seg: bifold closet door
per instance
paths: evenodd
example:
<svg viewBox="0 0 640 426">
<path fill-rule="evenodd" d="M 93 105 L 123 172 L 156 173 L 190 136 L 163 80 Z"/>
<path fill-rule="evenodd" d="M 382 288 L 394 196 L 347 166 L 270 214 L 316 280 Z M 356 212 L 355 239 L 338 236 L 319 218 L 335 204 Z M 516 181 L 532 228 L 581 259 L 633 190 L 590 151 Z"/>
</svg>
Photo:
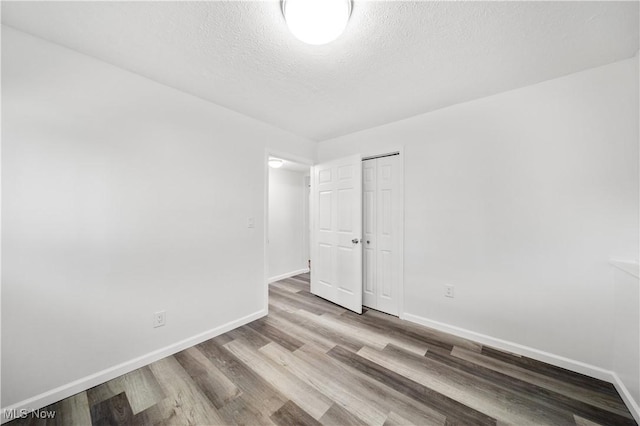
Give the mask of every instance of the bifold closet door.
<svg viewBox="0 0 640 426">
<path fill-rule="evenodd" d="M 363 304 L 368 307 L 394 315 L 398 315 L 399 280 L 400 260 L 399 235 L 401 231 L 401 219 L 402 209 L 400 192 L 399 165 L 399 155 L 396 155 L 363 161 Z"/>
</svg>

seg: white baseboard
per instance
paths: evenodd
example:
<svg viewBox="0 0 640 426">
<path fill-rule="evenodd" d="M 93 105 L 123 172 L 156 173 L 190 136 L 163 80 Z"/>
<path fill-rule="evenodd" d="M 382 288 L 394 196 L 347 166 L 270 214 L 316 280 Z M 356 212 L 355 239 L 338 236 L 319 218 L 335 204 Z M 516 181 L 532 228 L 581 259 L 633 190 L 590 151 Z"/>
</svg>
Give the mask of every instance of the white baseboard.
<svg viewBox="0 0 640 426">
<path fill-rule="evenodd" d="M 586 363 L 543 351 L 516 343 L 504 340 L 447 324 L 411 314 L 405 313 L 402 317 L 409 321 L 480 343 L 498 349 L 524 356 L 596 378 L 607 381 L 612 382 L 612 372 Z"/>
<path fill-rule="evenodd" d="M 640 424 L 640 406 L 637 401 L 634 400 L 629 391 L 620 378 L 615 372 L 612 372 L 613 380 L 612 382 L 629 410 L 638 424 Z"/>
<path fill-rule="evenodd" d="M 263 309 L 256 312 L 165 347 L 85 377 L 22 401 L 2 409 L 0 425 L 10 420 L 4 416 L 7 412 L 18 413 L 29 411 L 38 410 L 51 404 L 103 383 L 139 368 L 193 346 L 267 315 L 267 311 Z"/>
<path fill-rule="evenodd" d="M 302 269 L 283 274 L 268 278 L 268 283 L 276 282 L 277 281 L 295 276 L 300 274 L 307 273 L 310 271 L 308 268 L 303 268 L 305 269 Z"/>
<path fill-rule="evenodd" d="M 582 374 L 612 383 L 615 387 L 637 422 L 640 423 L 640 408 L 616 373 L 611 371 L 579 361 L 543 351 L 523 345 L 493 337 L 455 326 L 407 313 L 402 313 L 401 318 L 424 326 L 486 345 L 497 349 L 527 357 Z"/>
</svg>

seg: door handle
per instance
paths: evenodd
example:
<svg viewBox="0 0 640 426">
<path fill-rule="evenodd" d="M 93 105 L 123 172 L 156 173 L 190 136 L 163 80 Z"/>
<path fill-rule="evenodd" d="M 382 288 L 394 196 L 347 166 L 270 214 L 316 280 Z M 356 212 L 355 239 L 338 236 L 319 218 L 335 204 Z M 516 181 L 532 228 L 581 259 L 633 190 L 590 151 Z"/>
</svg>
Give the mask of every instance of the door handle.
<svg viewBox="0 0 640 426">
<path fill-rule="evenodd" d="M 353 238 L 355 239 L 352 239 L 352 242 L 353 244 L 357 244 L 361 241 L 357 238 Z"/>
</svg>

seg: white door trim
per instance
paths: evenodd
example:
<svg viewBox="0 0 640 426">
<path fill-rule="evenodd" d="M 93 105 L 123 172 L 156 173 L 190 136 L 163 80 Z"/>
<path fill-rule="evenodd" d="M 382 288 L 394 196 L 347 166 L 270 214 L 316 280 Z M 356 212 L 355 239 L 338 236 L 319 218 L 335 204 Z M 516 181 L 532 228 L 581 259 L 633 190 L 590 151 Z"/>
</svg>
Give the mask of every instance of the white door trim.
<svg viewBox="0 0 640 426">
<path fill-rule="evenodd" d="M 404 245 L 405 223 L 405 204 L 404 191 L 405 187 L 404 182 L 404 163 L 405 159 L 403 147 L 396 150 L 399 152 L 400 158 L 398 163 L 399 169 L 399 185 L 401 210 L 400 221 L 400 230 L 398 249 L 399 247 L 399 262 L 398 281 L 398 315 L 400 319 L 405 319 L 404 304 Z"/>
</svg>

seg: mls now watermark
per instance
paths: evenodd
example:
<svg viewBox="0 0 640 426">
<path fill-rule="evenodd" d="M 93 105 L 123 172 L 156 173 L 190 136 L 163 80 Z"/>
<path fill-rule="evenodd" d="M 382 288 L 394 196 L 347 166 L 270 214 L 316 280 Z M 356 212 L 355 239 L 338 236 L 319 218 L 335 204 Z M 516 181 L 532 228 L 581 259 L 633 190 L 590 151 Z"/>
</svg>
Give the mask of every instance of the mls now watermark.
<svg viewBox="0 0 640 426">
<path fill-rule="evenodd" d="M 44 419 L 51 419 L 55 418 L 56 411 L 52 410 L 39 410 L 17 409 L 3 409 L 3 415 L 4 419 L 8 420 L 19 419 L 31 418 Z"/>
</svg>

